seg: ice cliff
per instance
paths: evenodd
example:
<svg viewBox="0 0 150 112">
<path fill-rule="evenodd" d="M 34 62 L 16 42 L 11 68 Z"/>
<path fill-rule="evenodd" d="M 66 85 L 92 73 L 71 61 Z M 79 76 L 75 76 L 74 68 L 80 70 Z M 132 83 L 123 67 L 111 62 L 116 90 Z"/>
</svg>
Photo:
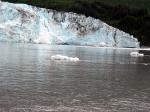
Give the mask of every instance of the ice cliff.
<svg viewBox="0 0 150 112">
<path fill-rule="evenodd" d="M 7 42 L 22 42 L 29 43 L 27 42 L 36 43 L 58 44 L 84 45 L 95 46 L 121 47 L 139 47 L 139 41 L 129 34 L 112 27 L 108 25 L 100 20 L 92 18 L 93 17 L 88 17 L 70 12 L 69 13 L 65 12 L 56 12 L 58 11 L 48 9 L 40 8 L 24 4 L 14 4 L 0 1 L 0 41 Z"/>
</svg>

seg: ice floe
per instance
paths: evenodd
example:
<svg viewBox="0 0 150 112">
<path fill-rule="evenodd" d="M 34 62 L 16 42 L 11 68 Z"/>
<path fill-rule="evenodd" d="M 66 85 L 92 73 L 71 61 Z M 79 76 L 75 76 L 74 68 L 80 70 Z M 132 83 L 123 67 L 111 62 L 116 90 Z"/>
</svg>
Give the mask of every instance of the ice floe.
<svg viewBox="0 0 150 112">
<path fill-rule="evenodd" d="M 53 55 L 52 57 L 51 55 L 51 60 L 55 60 L 66 61 L 76 62 L 80 61 L 80 59 L 76 57 L 70 57 L 62 55 Z"/>
<path fill-rule="evenodd" d="M 132 57 L 144 57 L 144 54 L 137 52 L 131 52 L 130 55 Z"/>
</svg>

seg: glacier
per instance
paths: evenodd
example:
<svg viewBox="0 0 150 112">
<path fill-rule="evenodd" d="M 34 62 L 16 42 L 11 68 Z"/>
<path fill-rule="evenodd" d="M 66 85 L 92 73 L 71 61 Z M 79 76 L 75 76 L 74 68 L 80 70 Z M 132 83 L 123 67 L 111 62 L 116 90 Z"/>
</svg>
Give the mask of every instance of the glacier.
<svg viewBox="0 0 150 112">
<path fill-rule="evenodd" d="M 89 46 L 108 47 L 127 48 L 125 47 L 139 48 L 139 44 L 138 40 L 131 35 L 120 30 L 116 28 L 112 27 L 98 19 L 95 19 L 91 17 L 87 17 L 84 15 L 77 14 L 72 12 L 59 12 L 55 10 L 41 8 L 25 4 L 16 4 L 5 2 L 0 1 L 0 39 L 1 42 L 11 42 L 32 43 L 42 44 L 59 45 L 74 45 Z"/>
</svg>

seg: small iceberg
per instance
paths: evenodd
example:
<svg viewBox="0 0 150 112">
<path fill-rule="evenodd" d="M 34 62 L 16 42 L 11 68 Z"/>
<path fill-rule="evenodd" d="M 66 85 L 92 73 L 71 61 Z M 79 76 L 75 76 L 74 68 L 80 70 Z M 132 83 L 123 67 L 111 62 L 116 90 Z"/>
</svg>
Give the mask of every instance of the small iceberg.
<svg viewBox="0 0 150 112">
<path fill-rule="evenodd" d="M 144 63 L 145 67 L 146 66 L 150 65 L 148 63 Z"/>
<path fill-rule="evenodd" d="M 132 57 L 144 57 L 144 54 L 142 54 L 138 52 L 131 52 L 130 55 Z"/>
<path fill-rule="evenodd" d="M 80 61 L 80 59 L 76 57 L 70 57 L 62 55 L 53 55 L 55 56 L 51 56 L 51 60 L 55 60 L 66 61 L 76 62 Z"/>
</svg>

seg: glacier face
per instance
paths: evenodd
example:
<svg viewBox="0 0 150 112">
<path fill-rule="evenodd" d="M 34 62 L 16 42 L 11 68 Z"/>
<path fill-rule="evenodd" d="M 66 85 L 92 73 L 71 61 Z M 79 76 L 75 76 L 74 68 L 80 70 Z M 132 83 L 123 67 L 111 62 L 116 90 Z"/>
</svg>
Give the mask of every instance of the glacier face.
<svg viewBox="0 0 150 112">
<path fill-rule="evenodd" d="M 101 21 L 97 19 L 91 18 L 93 17 L 88 17 L 70 12 L 69 13 L 65 12 L 56 12 L 58 11 L 48 9 L 40 8 L 24 4 L 15 4 L 4 2 L 0 2 L 0 41 L 9 42 L 22 42 L 29 43 L 27 42 L 36 43 L 58 44 L 80 45 L 96 46 L 117 47 L 139 47 L 139 41 L 129 34 L 112 27 Z"/>
</svg>

